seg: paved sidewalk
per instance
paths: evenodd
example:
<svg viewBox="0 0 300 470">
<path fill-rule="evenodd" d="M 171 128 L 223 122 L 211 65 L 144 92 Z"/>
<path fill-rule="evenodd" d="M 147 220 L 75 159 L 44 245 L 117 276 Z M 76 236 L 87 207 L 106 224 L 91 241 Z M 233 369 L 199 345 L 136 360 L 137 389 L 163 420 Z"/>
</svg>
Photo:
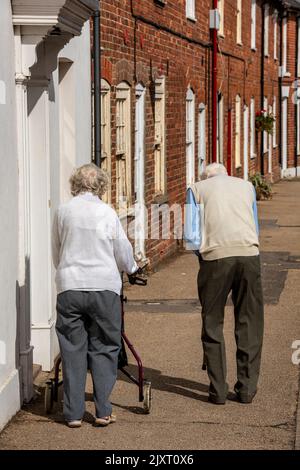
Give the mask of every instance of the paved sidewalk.
<svg viewBox="0 0 300 470">
<path fill-rule="evenodd" d="M 291 364 L 292 342 L 300 337 L 300 181 L 282 181 L 274 187 L 275 193 L 273 200 L 259 203 L 259 212 L 261 221 L 261 245 L 264 281 L 265 303 L 265 336 L 261 375 L 258 394 L 252 405 L 242 405 L 230 400 L 225 406 L 216 406 L 207 402 L 208 379 L 205 372 L 201 371 L 202 352 L 200 342 L 201 321 L 196 288 L 197 259 L 191 254 L 183 254 L 165 265 L 149 278 L 148 287 L 130 287 L 127 291 L 129 301 L 127 305 L 126 324 L 127 333 L 143 357 L 146 377 L 153 382 L 153 407 L 150 415 L 143 415 L 138 401 L 137 388 L 123 376 L 119 378 L 112 397 L 118 422 L 104 429 L 96 429 L 91 425 L 93 410 L 90 377 L 87 386 L 87 409 L 86 420 L 81 429 L 75 430 L 67 429 L 58 410 L 51 416 L 44 415 L 42 396 L 21 411 L 0 435 L 0 449 L 294 449 L 296 439 L 296 416 L 299 387 L 299 366 Z M 228 366 L 228 378 L 231 390 L 235 381 L 233 318 L 230 301 L 226 310 L 225 332 Z M 134 361 L 130 356 L 131 371 L 136 372 Z"/>
</svg>

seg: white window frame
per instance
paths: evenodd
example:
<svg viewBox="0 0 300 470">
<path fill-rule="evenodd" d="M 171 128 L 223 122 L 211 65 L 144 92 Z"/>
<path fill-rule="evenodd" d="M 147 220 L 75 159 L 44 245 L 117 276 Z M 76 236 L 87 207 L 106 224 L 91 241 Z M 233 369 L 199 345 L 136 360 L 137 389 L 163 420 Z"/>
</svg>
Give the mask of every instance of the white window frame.
<svg viewBox="0 0 300 470">
<path fill-rule="evenodd" d="M 273 36 L 274 48 L 274 60 L 278 60 L 278 21 L 278 11 L 279 10 L 275 9 L 273 15 L 273 22 L 274 32 Z"/>
<path fill-rule="evenodd" d="M 221 36 L 224 37 L 224 0 L 218 0 L 218 9 L 220 17 L 220 25 L 218 33 L 220 37 Z"/>
<path fill-rule="evenodd" d="M 191 20 L 195 21 L 196 20 L 195 9 L 195 0 L 186 0 L 186 17 Z"/>
<path fill-rule="evenodd" d="M 255 51 L 256 49 L 256 18 L 257 4 L 257 0 L 251 0 L 251 49 Z"/>
<path fill-rule="evenodd" d="M 109 83 L 105 80 L 101 78 L 101 166 L 111 175 L 111 102 L 111 88 Z M 102 197 L 105 202 L 110 203 L 111 201 L 111 195 L 110 184 L 109 187 L 105 194 Z"/>
<path fill-rule="evenodd" d="M 265 131 L 263 131 L 263 152 L 264 154 L 268 152 L 269 147 L 268 143 L 269 145 L 268 133 Z M 266 110 L 267 113 L 268 111 L 268 99 L 265 95 L 264 100 L 264 108 L 262 109 Z"/>
<path fill-rule="evenodd" d="M 287 17 L 284 17 L 282 23 L 282 65 L 283 75 L 284 77 L 287 73 Z"/>
<path fill-rule="evenodd" d="M 235 168 L 240 168 L 241 166 L 241 96 L 238 94 L 235 99 Z"/>
<path fill-rule="evenodd" d="M 217 162 L 219 163 L 223 163 L 224 159 L 224 150 L 223 145 L 224 137 L 224 101 L 223 96 L 222 94 L 218 94 L 217 111 Z"/>
<path fill-rule="evenodd" d="M 276 107 L 277 109 L 277 103 L 276 96 L 274 96 L 273 99 L 273 108 L 272 106 L 273 111 L 273 115 L 275 119 L 274 123 L 273 124 L 273 129 L 272 142 L 273 148 L 276 148 L 277 146 L 277 118 L 276 114 L 277 112 Z"/>
<path fill-rule="evenodd" d="M 116 156 L 117 160 L 116 171 L 116 204 L 119 211 L 121 213 L 127 210 L 131 205 L 131 198 L 132 194 L 131 185 L 131 89 L 129 84 L 123 81 L 117 85 L 116 90 Z"/>
<path fill-rule="evenodd" d="M 236 25 L 236 40 L 237 44 L 242 45 L 242 0 L 237 0 L 236 9 L 236 16 L 237 20 Z"/>
<path fill-rule="evenodd" d="M 162 77 L 155 80 L 155 108 L 154 112 L 155 118 L 155 134 L 154 151 L 155 173 L 155 195 L 164 195 L 166 192 L 166 144 L 165 113 L 165 105 L 166 101 L 165 94 L 165 77 Z"/>
<path fill-rule="evenodd" d="M 269 18 L 270 20 L 269 13 L 269 5 L 268 3 L 264 5 L 264 56 L 267 57 L 269 56 Z"/>
<path fill-rule="evenodd" d="M 250 157 L 251 159 L 256 158 L 256 147 L 255 149 L 256 143 L 256 136 L 255 119 L 256 115 L 255 108 L 255 98 L 251 96 L 250 105 Z"/>
<path fill-rule="evenodd" d="M 194 91 L 190 88 L 188 88 L 186 96 L 186 182 L 187 186 L 195 182 L 195 95 Z"/>
</svg>

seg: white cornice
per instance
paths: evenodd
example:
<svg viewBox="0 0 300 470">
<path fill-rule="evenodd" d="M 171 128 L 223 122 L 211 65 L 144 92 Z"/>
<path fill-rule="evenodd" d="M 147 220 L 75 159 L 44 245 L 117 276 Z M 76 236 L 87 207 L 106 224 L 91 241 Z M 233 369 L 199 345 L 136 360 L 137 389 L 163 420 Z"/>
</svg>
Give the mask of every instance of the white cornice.
<svg viewBox="0 0 300 470">
<path fill-rule="evenodd" d="M 98 0 L 16 0 L 12 0 L 13 24 L 23 26 L 49 26 L 49 30 L 51 27 L 58 26 L 63 32 L 68 32 L 74 35 L 79 35 L 84 23 L 98 7 Z"/>
<path fill-rule="evenodd" d="M 39 25 L 50 25 L 48 26 L 56 25 L 57 23 L 58 16 L 36 15 L 35 16 L 31 15 L 13 15 L 13 24 L 16 25 L 30 25 L 34 26 Z"/>
</svg>

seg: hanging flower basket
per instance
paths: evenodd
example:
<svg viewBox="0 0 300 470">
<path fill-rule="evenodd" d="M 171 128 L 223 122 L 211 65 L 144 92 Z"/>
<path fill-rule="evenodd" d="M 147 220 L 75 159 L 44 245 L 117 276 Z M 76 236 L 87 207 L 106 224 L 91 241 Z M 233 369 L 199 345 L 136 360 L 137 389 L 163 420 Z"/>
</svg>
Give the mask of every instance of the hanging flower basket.
<svg viewBox="0 0 300 470">
<path fill-rule="evenodd" d="M 269 134 L 273 134 L 273 128 L 275 120 L 275 118 L 273 114 L 269 113 L 265 110 L 261 110 L 256 113 L 255 122 L 256 131 L 261 132 L 265 131 Z"/>
</svg>

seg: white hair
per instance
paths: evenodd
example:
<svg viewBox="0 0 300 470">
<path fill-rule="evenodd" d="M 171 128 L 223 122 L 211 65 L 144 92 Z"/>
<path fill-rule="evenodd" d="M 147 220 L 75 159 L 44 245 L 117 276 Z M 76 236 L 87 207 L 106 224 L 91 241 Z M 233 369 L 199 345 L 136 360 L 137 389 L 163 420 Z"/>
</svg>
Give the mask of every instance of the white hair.
<svg viewBox="0 0 300 470">
<path fill-rule="evenodd" d="M 222 164 L 216 163 L 212 163 L 208 165 L 207 165 L 205 170 L 205 174 L 206 178 L 210 178 L 219 175 L 227 175 L 227 171 L 224 165 Z"/>
</svg>

